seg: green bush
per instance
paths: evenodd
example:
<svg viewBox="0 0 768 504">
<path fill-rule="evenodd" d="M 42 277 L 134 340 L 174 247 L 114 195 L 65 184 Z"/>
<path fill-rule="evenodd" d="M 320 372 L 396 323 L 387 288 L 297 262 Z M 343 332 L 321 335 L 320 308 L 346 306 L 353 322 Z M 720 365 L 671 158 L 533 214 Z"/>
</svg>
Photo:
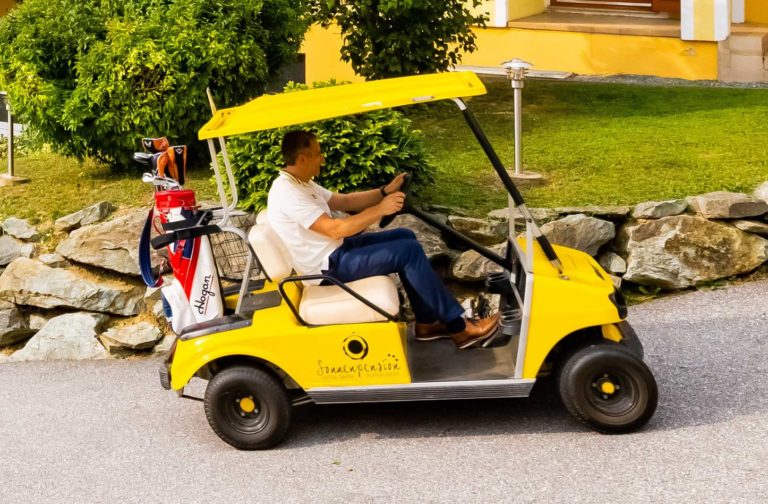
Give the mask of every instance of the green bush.
<svg viewBox="0 0 768 504">
<path fill-rule="evenodd" d="M 116 167 L 127 167 L 141 136 L 167 135 L 175 143 L 194 143 L 198 129 L 211 116 L 204 89 L 210 85 L 220 106 L 239 103 L 260 94 L 285 64 L 294 58 L 308 23 L 302 2 L 284 0 L 27 0 L 0 21 L 0 87 L 7 91 L 18 116 L 35 127 L 45 141 L 61 152 L 81 158 L 91 156 Z"/>
<path fill-rule="evenodd" d="M 34 129 L 26 128 L 19 134 L 14 136 L 14 157 L 24 157 L 37 152 L 43 152 L 50 149 L 41 140 L 40 136 Z M 7 159 L 8 138 L 0 134 L 0 159 Z"/>
<path fill-rule="evenodd" d="M 294 129 L 306 129 L 312 131 L 318 136 L 326 161 L 316 182 L 335 192 L 347 192 L 378 187 L 388 182 L 399 172 L 408 172 L 413 175 L 415 188 L 432 180 L 431 170 L 423 147 L 421 131 L 410 128 L 410 121 L 396 110 L 384 110 L 311 123 L 306 125 L 269 130 L 230 138 L 227 144 L 227 150 L 238 185 L 238 193 L 242 207 L 257 211 L 265 207 L 269 188 L 278 171 L 284 166 L 280 149 L 282 137 L 288 131 Z M 288 83 L 285 92 L 307 89 L 306 85 Z M 314 83 L 316 88 L 338 83 Z"/>
<path fill-rule="evenodd" d="M 369 79 L 446 71 L 460 62 L 462 53 L 476 51 L 476 38 L 471 25 L 485 26 L 487 14 L 474 14 L 472 10 L 483 3 L 478 0 L 309 0 L 316 19 L 326 26 L 333 22 L 340 28 L 343 40 L 340 59 L 351 64 L 355 73 Z"/>
</svg>

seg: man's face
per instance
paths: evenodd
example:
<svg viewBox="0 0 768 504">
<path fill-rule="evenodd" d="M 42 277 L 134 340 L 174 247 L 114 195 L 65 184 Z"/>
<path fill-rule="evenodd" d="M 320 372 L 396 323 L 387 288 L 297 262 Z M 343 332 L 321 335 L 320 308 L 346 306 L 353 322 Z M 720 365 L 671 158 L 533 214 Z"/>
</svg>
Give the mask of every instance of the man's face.
<svg viewBox="0 0 768 504">
<path fill-rule="evenodd" d="M 310 176 L 318 176 L 320 172 L 320 168 L 324 163 L 325 160 L 320 147 L 319 142 L 315 139 L 313 139 L 309 148 L 303 152 L 304 162 L 305 167 Z"/>
</svg>

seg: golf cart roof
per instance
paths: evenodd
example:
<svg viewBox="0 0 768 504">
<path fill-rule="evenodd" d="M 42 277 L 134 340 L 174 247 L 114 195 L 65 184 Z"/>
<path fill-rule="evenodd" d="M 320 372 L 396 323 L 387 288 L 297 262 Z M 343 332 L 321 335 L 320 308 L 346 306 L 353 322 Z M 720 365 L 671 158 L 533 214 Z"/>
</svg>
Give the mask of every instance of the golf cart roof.
<svg viewBox="0 0 768 504">
<path fill-rule="evenodd" d="M 208 123 L 199 130 L 199 139 L 203 140 L 301 124 L 309 122 L 383 109 L 447 99 L 481 95 L 486 93 L 485 86 L 473 72 L 465 71 L 385 79 L 262 96 L 240 106 L 219 110 Z"/>
</svg>

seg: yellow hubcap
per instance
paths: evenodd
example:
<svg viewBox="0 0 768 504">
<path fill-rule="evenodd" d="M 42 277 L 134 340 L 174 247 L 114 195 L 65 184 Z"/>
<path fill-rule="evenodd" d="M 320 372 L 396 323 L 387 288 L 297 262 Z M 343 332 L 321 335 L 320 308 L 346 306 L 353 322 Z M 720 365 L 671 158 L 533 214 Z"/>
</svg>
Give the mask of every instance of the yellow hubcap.
<svg viewBox="0 0 768 504">
<path fill-rule="evenodd" d="M 256 406 L 255 403 L 252 398 L 247 397 L 240 400 L 239 405 L 242 410 L 247 413 L 251 413 L 255 410 Z"/>
<path fill-rule="evenodd" d="M 610 395 L 614 393 L 615 393 L 616 389 L 615 385 L 611 382 L 609 381 L 605 381 L 600 385 L 601 390 L 604 394 L 608 394 Z"/>
</svg>

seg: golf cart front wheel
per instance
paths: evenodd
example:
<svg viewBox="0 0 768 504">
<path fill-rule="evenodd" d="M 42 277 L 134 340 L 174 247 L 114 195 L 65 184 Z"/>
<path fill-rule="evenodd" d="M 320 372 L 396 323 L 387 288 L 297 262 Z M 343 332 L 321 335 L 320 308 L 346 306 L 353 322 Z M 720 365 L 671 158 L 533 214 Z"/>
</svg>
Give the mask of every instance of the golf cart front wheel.
<svg viewBox="0 0 768 504">
<path fill-rule="evenodd" d="M 210 381 L 205 392 L 204 407 L 207 419 L 214 432 L 223 440 L 235 448 L 242 450 L 251 450 L 266 449 L 275 445 L 283 438 L 289 427 L 291 414 L 291 406 L 285 389 L 282 384 L 271 375 L 258 368 L 246 366 L 236 366 L 224 370 L 216 374 Z"/>
<path fill-rule="evenodd" d="M 656 409 L 658 398 L 657 385 L 651 371 L 643 361 L 628 351 L 617 346 L 601 344 L 587 347 L 575 353 L 565 362 L 559 377 L 558 385 L 561 398 L 568 411 L 581 422 L 602 433 L 625 433 L 639 429 L 651 418 Z"/>
</svg>

